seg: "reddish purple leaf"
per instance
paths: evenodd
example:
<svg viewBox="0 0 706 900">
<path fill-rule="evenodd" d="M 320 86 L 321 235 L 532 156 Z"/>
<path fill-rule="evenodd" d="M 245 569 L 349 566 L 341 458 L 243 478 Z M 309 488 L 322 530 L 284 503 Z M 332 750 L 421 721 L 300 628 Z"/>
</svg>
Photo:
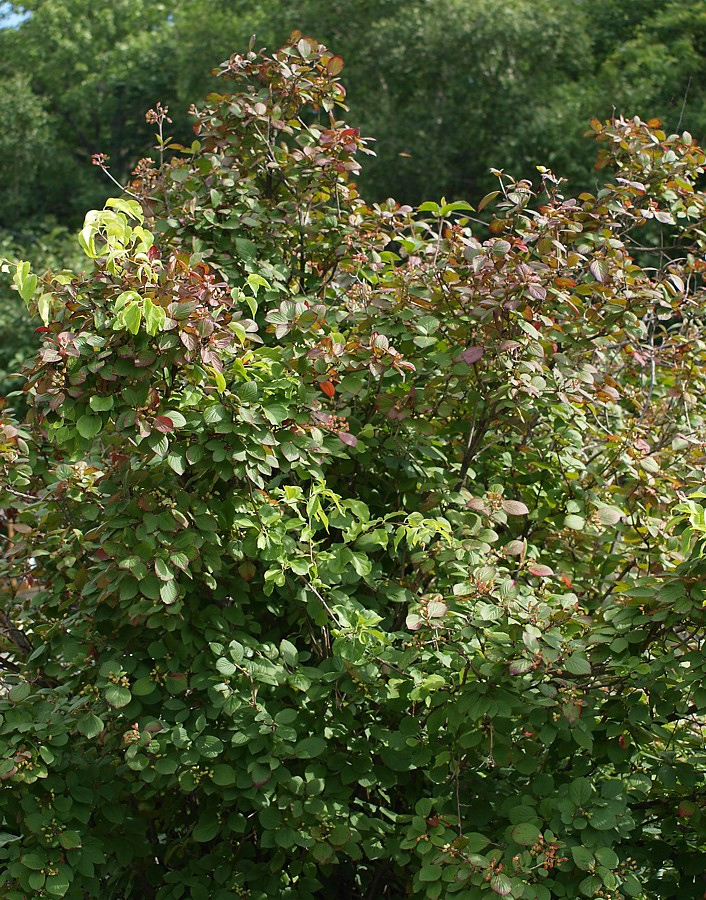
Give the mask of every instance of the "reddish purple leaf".
<svg viewBox="0 0 706 900">
<path fill-rule="evenodd" d="M 344 60 L 339 56 L 333 56 L 328 62 L 326 67 L 329 75 L 335 76 L 339 74 L 342 70 L 344 66 Z"/>
<path fill-rule="evenodd" d="M 337 436 L 344 444 L 351 447 L 355 447 L 358 443 L 358 439 L 353 434 L 346 432 L 339 432 Z"/>
<path fill-rule="evenodd" d="M 529 511 L 528 507 L 520 501 L 510 500 L 503 500 L 501 505 L 503 510 L 509 515 L 527 515 Z"/>
<path fill-rule="evenodd" d="M 164 416 L 156 416 L 153 422 L 154 428 L 161 433 L 171 433 L 174 429 L 174 424 L 171 418 Z"/>
<path fill-rule="evenodd" d="M 456 359 L 462 361 L 468 365 L 472 365 L 481 359 L 485 351 L 485 347 L 475 347 L 471 346 L 462 351 Z"/>
<path fill-rule="evenodd" d="M 529 572 L 534 575 L 540 577 L 549 577 L 554 574 L 553 570 L 549 567 L 545 565 L 537 564 L 529 566 Z"/>
</svg>

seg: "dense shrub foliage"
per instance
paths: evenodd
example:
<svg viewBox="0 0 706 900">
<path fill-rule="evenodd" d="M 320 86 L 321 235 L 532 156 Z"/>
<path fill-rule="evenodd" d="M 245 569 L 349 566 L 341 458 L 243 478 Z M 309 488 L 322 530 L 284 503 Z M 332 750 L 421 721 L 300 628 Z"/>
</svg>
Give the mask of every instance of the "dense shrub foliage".
<svg viewBox="0 0 706 900">
<path fill-rule="evenodd" d="M 32 359 L 42 341 L 35 331 L 37 324 L 29 314 L 25 304 L 7 279 L 3 278 L 0 284 L 0 332 L 3 336 L 0 346 L 0 399 L 12 394 L 7 404 L 18 411 L 25 412 L 26 404 L 21 395 L 23 383 L 20 374 L 24 363 Z M 12 236 L 0 234 L 0 255 L 3 259 L 18 262 L 31 255 L 34 270 L 42 274 L 48 269 L 56 271 L 67 265 L 81 266 L 83 257 L 73 235 L 69 235 L 67 231 L 53 223 L 52 227 L 28 229 L 28 233 L 19 233 Z"/>
<path fill-rule="evenodd" d="M 4 509 L 0 800 L 3 897 L 385 898 L 699 898 L 706 888 L 704 690 L 704 413 L 706 346 L 703 335 L 706 196 L 696 188 L 706 159 L 689 134 L 666 135 L 655 120 L 592 121 L 608 183 L 599 193 L 566 198 L 560 178 L 541 169 L 537 186 L 497 172 L 498 189 L 477 204 L 489 227 L 463 202 L 367 206 L 354 186 L 365 142 L 337 117 L 345 110 L 340 58 L 297 33 L 274 56 L 235 55 L 220 68 L 221 87 L 195 115 L 195 142 L 187 148 L 160 138 L 168 163 L 142 166 L 128 193 L 88 216 L 79 241 L 93 268 L 85 275 L 33 275 L 26 264 L 11 269 L 18 292 L 41 319 L 42 345 L 24 388 L 32 407 L 23 424 L 5 417 L 0 434 L 0 502 Z"/>
</svg>

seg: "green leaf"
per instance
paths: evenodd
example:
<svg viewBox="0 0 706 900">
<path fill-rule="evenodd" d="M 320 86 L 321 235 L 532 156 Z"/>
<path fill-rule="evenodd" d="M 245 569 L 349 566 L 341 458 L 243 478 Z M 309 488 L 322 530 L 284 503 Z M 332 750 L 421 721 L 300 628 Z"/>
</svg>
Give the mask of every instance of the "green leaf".
<svg viewBox="0 0 706 900">
<path fill-rule="evenodd" d="M 180 428 L 186 426 L 186 419 L 182 413 L 176 410 L 168 410 L 163 413 L 163 415 L 171 420 L 173 424 L 174 428 Z"/>
<path fill-rule="evenodd" d="M 157 686 L 151 678 L 147 677 L 142 677 L 133 683 L 131 690 L 132 695 L 138 697 L 148 696 L 156 691 Z"/>
<path fill-rule="evenodd" d="M 85 414 L 78 419 L 76 426 L 77 430 L 84 439 L 90 440 L 101 432 L 103 425 L 102 417 Z"/>
<path fill-rule="evenodd" d="M 40 317 L 44 325 L 47 326 L 51 320 L 52 316 L 52 301 L 53 295 L 49 293 L 42 293 L 37 300 L 37 306 Z"/>
<path fill-rule="evenodd" d="M 140 223 L 144 223 L 144 215 L 142 207 L 139 201 L 133 199 L 115 198 L 108 198 L 105 202 L 105 206 L 123 213 L 129 218 L 135 219 Z"/>
<path fill-rule="evenodd" d="M 136 335 L 139 331 L 142 318 L 142 311 L 140 305 L 135 301 L 130 301 L 127 305 L 121 312 L 118 319 L 131 334 Z"/>
<path fill-rule="evenodd" d="M 110 705 L 116 708 L 121 708 L 129 704 L 132 698 L 130 690 L 119 685 L 111 684 L 105 690 L 105 699 Z"/>
<path fill-rule="evenodd" d="M 611 848 L 599 848 L 594 851 L 595 859 L 602 865 L 609 869 L 613 869 L 617 867 L 619 863 L 619 857 Z"/>
<path fill-rule="evenodd" d="M 623 512 L 619 507 L 604 505 L 606 506 L 601 506 L 596 509 L 596 514 L 600 522 L 604 525 L 613 525 L 620 521 L 624 516 Z"/>
<path fill-rule="evenodd" d="M 213 840 L 219 832 L 220 824 L 214 815 L 201 819 L 194 828 L 191 836 L 195 841 L 204 843 Z"/>
<path fill-rule="evenodd" d="M 90 739 L 96 736 L 102 732 L 104 728 L 104 723 L 99 717 L 91 713 L 89 713 L 78 719 L 77 726 L 78 731 Z"/>
<path fill-rule="evenodd" d="M 191 465 L 195 465 L 203 458 L 204 452 L 203 447 L 199 444 L 191 444 L 186 451 L 186 456 L 187 460 Z"/>
<path fill-rule="evenodd" d="M 27 880 L 31 888 L 36 891 L 40 891 L 44 886 L 46 877 L 43 871 L 32 871 Z"/>
<path fill-rule="evenodd" d="M 169 561 L 175 566 L 183 571 L 187 570 L 189 566 L 189 559 L 186 553 L 179 551 L 175 551 L 170 554 Z"/>
<path fill-rule="evenodd" d="M 642 894 L 642 886 L 639 881 L 632 873 L 628 873 L 624 877 L 621 887 L 624 893 L 631 897 L 637 897 Z"/>
<path fill-rule="evenodd" d="M 8 698 L 14 703 L 20 703 L 26 699 L 31 694 L 31 686 L 26 682 L 22 682 L 13 686 L 8 692 Z"/>
<path fill-rule="evenodd" d="M 166 459 L 169 466 L 176 474 L 181 475 L 186 471 L 184 457 L 182 454 L 175 451 L 170 451 L 167 455 Z"/>
<path fill-rule="evenodd" d="M 571 849 L 571 854 L 576 865 L 576 866 L 584 871 L 588 871 L 591 869 L 595 862 L 593 853 L 588 848 L 581 846 L 573 846 Z"/>
<path fill-rule="evenodd" d="M 591 666 L 584 653 L 572 653 L 563 664 L 565 669 L 569 672 L 575 675 L 591 675 Z"/>
<path fill-rule="evenodd" d="M 613 812 L 606 808 L 599 808 L 594 810 L 590 820 L 592 827 L 598 830 L 611 830 L 616 827 L 617 821 Z"/>
<path fill-rule="evenodd" d="M 437 864 L 427 864 L 422 867 L 419 873 L 419 880 L 423 882 L 432 882 L 440 880 L 443 873 L 443 870 L 441 866 Z"/>
<path fill-rule="evenodd" d="M 262 411 L 271 424 L 279 426 L 284 420 L 290 416 L 290 411 L 284 404 L 277 404 L 269 403 L 262 407 Z"/>
<path fill-rule="evenodd" d="M 586 521 L 583 517 L 575 514 L 568 514 L 564 520 L 564 526 L 567 528 L 578 531 L 582 531 L 585 527 Z"/>
<path fill-rule="evenodd" d="M 236 772 L 230 765 L 222 764 L 218 764 L 213 767 L 212 781 L 219 786 L 229 786 L 235 784 L 236 778 Z"/>
<path fill-rule="evenodd" d="M 294 754 L 297 758 L 304 759 L 314 758 L 321 755 L 327 748 L 327 743 L 323 738 L 312 736 L 299 741 L 296 745 Z"/>
<path fill-rule="evenodd" d="M 432 798 L 421 798 L 415 805 L 415 811 L 416 815 L 426 818 L 430 815 L 434 802 Z"/>
<path fill-rule="evenodd" d="M 521 845 L 532 845 L 537 842 L 541 832 L 537 826 L 528 822 L 524 822 L 516 825 L 512 828 L 511 833 L 512 840 Z"/>
<path fill-rule="evenodd" d="M 165 685 L 170 694 L 177 695 L 185 692 L 188 688 L 188 678 L 183 673 L 169 674 L 165 680 Z"/>
<path fill-rule="evenodd" d="M 512 890 L 512 884 L 509 878 L 503 874 L 496 874 L 490 878 L 490 886 L 492 891 L 500 896 L 506 896 L 510 894 Z"/>
<path fill-rule="evenodd" d="M 591 898 L 595 897 L 595 893 L 602 885 L 601 879 L 593 875 L 589 875 L 579 883 L 579 891 L 585 896 Z"/>
<path fill-rule="evenodd" d="M 207 367 L 213 378 L 216 385 L 217 392 L 222 395 L 225 391 L 227 386 L 225 378 L 221 371 L 212 366 Z"/>
<path fill-rule="evenodd" d="M 93 395 L 89 401 L 91 409 L 97 412 L 110 411 L 113 407 L 114 403 L 114 399 L 112 396 L 104 397 Z"/>
<path fill-rule="evenodd" d="M 179 595 L 179 590 L 176 582 L 172 580 L 162 583 L 159 589 L 159 595 L 162 602 L 167 605 L 170 605 L 176 601 Z"/>
<path fill-rule="evenodd" d="M 599 282 L 603 283 L 606 279 L 608 271 L 608 267 L 605 260 L 601 259 L 594 259 L 589 264 L 589 270 L 595 279 Z"/>
<path fill-rule="evenodd" d="M 68 866 L 56 866 L 59 870 L 58 874 L 52 875 L 48 875 L 46 879 L 44 888 L 45 892 L 51 896 L 63 897 L 69 889 L 71 882 L 71 871 Z"/>
<path fill-rule="evenodd" d="M 480 212 L 494 199 L 500 194 L 500 191 L 496 190 L 485 195 L 478 204 L 477 211 Z"/>
<path fill-rule="evenodd" d="M 226 677 L 230 677 L 237 672 L 237 667 L 229 659 L 222 657 L 216 661 L 216 668 L 220 673 Z"/>
<path fill-rule="evenodd" d="M 251 403 L 257 400 L 259 393 L 258 384 L 254 381 L 249 381 L 243 383 L 238 386 L 236 393 L 239 399 L 244 403 Z"/>
<path fill-rule="evenodd" d="M 298 659 L 298 653 L 296 648 L 290 641 L 283 639 L 280 644 L 280 654 L 287 665 L 293 667 L 297 665 Z"/>
<path fill-rule="evenodd" d="M 579 807 L 584 807 L 589 801 L 593 793 L 593 790 L 589 780 L 583 777 L 579 777 L 574 780 L 569 787 L 568 793 L 571 800 Z"/>
<path fill-rule="evenodd" d="M 81 839 L 81 835 L 76 831 L 66 831 L 59 835 L 59 841 L 62 847 L 66 849 L 74 849 L 80 847 L 82 842 Z"/>
<path fill-rule="evenodd" d="M 221 740 L 217 737 L 213 735 L 199 735 L 194 742 L 194 746 L 201 755 L 207 758 L 216 758 L 222 751 L 224 746 Z"/>
<path fill-rule="evenodd" d="M 165 310 L 160 306 L 152 302 L 149 297 L 144 297 L 143 311 L 145 322 L 145 327 L 148 334 L 155 335 L 163 329 L 167 318 Z"/>
<path fill-rule="evenodd" d="M 161 558 L 157 558 L 154 563 L 154 569 L 157 576 L 161 581 L 170 581 L 174 579 L 174 574 L 166 561 Z"/>
<path fill-rule="evenodd" d="M 13 277 L 13 281 L 17 288 L 22 299 L 27 303 L 32 299 L 36 290 L 38 282 L 38 277 L 30 272 L 30 262 L 24 261 L 17 265 L 16 271 Z"/>
<path fill-rule="evenodd" d="M 236 664 L 240 664 L 243 660 L 245 652 L 243 645 L 239 642 L 234 640 L 228 644 L 230 657 Z"/>
</svg>

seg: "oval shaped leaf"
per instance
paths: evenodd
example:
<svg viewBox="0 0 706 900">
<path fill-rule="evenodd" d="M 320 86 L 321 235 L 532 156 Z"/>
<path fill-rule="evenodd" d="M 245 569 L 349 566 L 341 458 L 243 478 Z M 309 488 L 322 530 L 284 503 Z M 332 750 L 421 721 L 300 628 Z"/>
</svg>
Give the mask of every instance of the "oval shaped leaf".
<svg viewBox="0 0 706 900">
<path fill-rule="evenodd" d="M 522 515 L 527 515 L 529 511 L 528 507 L 523 502 L 514 500 L 503 500 L 501 504 L 504 511 L 509 515 L 513 515 L 517 516 Z"/>
<path fill-rule="evenodd" d="M 119 685 L 110 684 L 105 691 L 105 699 L 110 705 L 116 708 L 121 708 L 129 704 L 132 698 L 131 692 L 126 688 Z"/>
</svg>

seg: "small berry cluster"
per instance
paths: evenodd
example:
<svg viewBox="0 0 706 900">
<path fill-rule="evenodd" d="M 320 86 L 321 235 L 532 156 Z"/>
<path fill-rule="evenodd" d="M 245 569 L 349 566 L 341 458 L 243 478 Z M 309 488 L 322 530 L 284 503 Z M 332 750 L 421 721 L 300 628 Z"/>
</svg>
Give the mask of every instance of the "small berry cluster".
<svg viewBox="0 0 706 900">
<path fill-rule="evenodd" d="M 482 580 L 478 578 L 474 578 L 473 583 L 473 587 L 476 594 L 480 596 L 486 596 L 491 593 L 493 587 L 492 583 Z"/>
<path fill-rule="evenodd" d="M 152 682 L 158 685 L 164 685 L 166 680 L 166 676 L 162 670 L 161 666 L 155 665 L 151 671 L 149 677 Z"/>
<path fill-rule="evenodd" d="M 139 184 L 133 184 L 133 188 L 141 188 L 145 190 L 150 191 L 154 188 L 157 182 L 158 172 L 154 165 L 154 161 L 149 157 L 145 157 L 139 160 L 132 172 L 132 174 Z"/>
<path fill-rule="evenodd" d="M 496 492 L 492 492 L 488 491 L 485 496 L 485 499 L 490 506 L 493 512 L 500 510 L 502 507 L 502 502 L 503 498 L 502 494 Z"/>
<path fill-rule="evenodd" d="M 188 767 L 187 771 L 190 773 L 195 785 L 199 785 L 204 778 L 213 778 L 213 769 L 207 768 L 201 769 L 200 766 L 196 764 Z"/>
<path fill-rule="evenodd" d="M 60 829 L 60 824 L 56 818 L 52 818 L 48 823 L 42 825 L 40 829 L 41 839 L 47 846 L 55 846 L 57 841 L 55 840 Z"/>
<path fill-rule="evenodd" d="M 627 856 L 624 861 L 619 864 L 618 870 L 622 876 L 623 875 L 628 874 L 636 872 L 639 866 L 637 862 L 632 857 Z"/>
<path fill-rule="evenodd" d="M 31 751 L 25 749 L 18 751 L 15 755 L 13 760 L 14 766 L 3 778 L 3 780 L 17 776 L 22 780 L 25 774 L 31 772 L 34 764 L 34 760 Z"/>
<path fill-rule="evenodd" d="M 347 432 L 349 427 L 347 419 L 336 415 L 328 415 L 322 422 L 322 427 L 329 431 L 336 433 L 343 432 Z"/>
<path fill-rule="evenodd" d="M 150 109 L 146 112 L 145 117 L 146 122 L 150 124 L 156 124 L 160 125 L 164 122 L 172 123 L 172 119 L 168 117 L 168 106 L 164 106 L 158 101 L 156 104 L 155 108 Z"/>
<path fill-rule="evenodd" d="M 348 311 L 353 313 L 359 311 L 365 307 L 372 296 L 372 292 L 369 286 L 365 284 L 352 284 L 347 292 L 345 303 Z M 363 255 L 363 259 L 366 263 L 368 261 Z"/>
<path fill-rule="evenodd" d="M 549 871 L 559 864 L 568 861 L 568 857 L 562 857 L 558 856 L 559 846 L 557 843 L 545 841 L 544 837 L 540 835 L 537 841 L 530 847 L 530 853 L 537 857 L 539 863 L 541 859 L 541 866 L 545 871 Z"/>
<path fill-rule="evenodd" d="M 141 736 L 139 727 L 138 723 L 134 723 L 129 731 L 125 732 L 123 736 L 123 741 L 126 745 L 130 745 L 139 742 Z"/>
<path fill-rule="evenodd" d="M 321 820 L 320 824 L 318 826 L 318 830 L 322 838 L 326 839 L 330 836 L 334 829 L 334 824 L 330 819 L 326 818 Z"/>
<path fill-rule="evenodd" d="M 495 876 L 501 874 L 503 869 L 503 865 L 500 861 L 495 859 L 491 859 L 488 868 L 484 877 L 484 881 L 488 882 Z"/>
<path fill-rule="evenodd" d="M 109 681 L 115 685 L 128 689 L 130 688 L 130 682 L 126 675 L 127 674 L 123 671 L 119 672 L 111 672 L 107 677 L 108 681 Z"/>
</svg>

